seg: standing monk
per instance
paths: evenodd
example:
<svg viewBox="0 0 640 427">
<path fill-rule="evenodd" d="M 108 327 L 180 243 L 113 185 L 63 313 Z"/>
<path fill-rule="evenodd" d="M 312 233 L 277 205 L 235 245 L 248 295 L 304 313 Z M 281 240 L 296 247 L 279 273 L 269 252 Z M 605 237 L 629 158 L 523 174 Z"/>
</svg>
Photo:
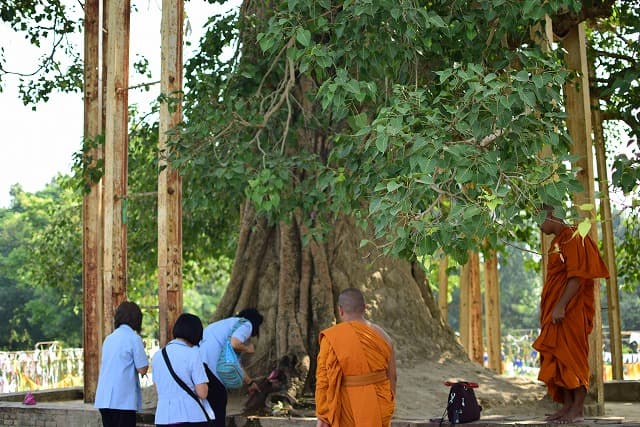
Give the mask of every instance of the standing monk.
<svg viewBox="0 0 640 427">
<path fill-rule="evenodd" d="M 358 289 L 348 288 L 341 292 L 338 301 L 338 307 L 341 323 L 320 332 L 320 349 L 317 360 L 315 399 L 316 403 L 317 427 L 389 427 L 395 407 L 395 392 L 397 379 L 395 355 L 391 339 L 382 328 L 364 319 L 365 304 L 363 295 Z"/>
<path fill-rule="evenodd" d="M 559 423 L 573 423 L 584 419 L 584 403 L 589 383 L 589 368 L 588 359 L 589 345 L 588 336 L 593 328 L 594 306 L 594 279 L 609 277 L 608 272 L 595 244 L 588 236 L 583 237 L 560 219 L 554 216 L 552 208 L 545 207 L 546 217 L 540 228 L 543 233 L 556 235 L 549 248 L 546 278 L 542 292 L 540 316 L 541 322 L 541 331 L 533 346 L 540 354 L 540 369 L 538 378 L 547 385 L 549 394 L 553 400 L 563 404 L 562 408 L 546 419 Z"/>
</svg>

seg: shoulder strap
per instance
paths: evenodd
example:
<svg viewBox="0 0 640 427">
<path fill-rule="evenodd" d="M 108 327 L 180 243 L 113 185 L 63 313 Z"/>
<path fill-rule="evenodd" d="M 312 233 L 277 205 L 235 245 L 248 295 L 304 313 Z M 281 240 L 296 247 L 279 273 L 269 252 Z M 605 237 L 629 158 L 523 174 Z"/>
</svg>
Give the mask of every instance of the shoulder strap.
<svg viewBox="0 0 640 427">
<path fill-rule="evenodd" d="M 164 359 L 169 371 L 173 377 L 176 382 L 188 393 L 198 404 L 201 408 L 205 416 L 208 423 L 212 425 L 212 421 L 209 416 L 200 399 L 184 382 L 181 378 L 177 376 L 171 364 L 165 346 L 162 350 L 162 355 Z"/>
<path fill-rule="evenodd" d="M 242 325 L 247 322 L 248 322 L 247 320 L 243 318 L 239 318 L 229 333 L 227 338 L 229 341 L 231 337 L 236 330 Z"/>
</svg>

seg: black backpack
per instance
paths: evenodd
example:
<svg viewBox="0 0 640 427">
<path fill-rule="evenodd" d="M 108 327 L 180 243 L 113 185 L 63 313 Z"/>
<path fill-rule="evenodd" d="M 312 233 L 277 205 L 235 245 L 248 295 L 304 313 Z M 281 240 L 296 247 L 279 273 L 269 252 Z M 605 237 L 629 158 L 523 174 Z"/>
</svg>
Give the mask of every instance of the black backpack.
<svg viewBox="0 0 640 427">
<path fill-rule="evenodd" d="M 482 409 L 477 400 L 473 389 L 478 387 L 478 383 L 466 382 L 464 381 L 452 383 L 447 381 L 444 385 L 451 386 L 448 397 L 446 411 L 449 421 L 452 425 L 471 422 L 480 419 L 480 413 Z"/>
</svg>

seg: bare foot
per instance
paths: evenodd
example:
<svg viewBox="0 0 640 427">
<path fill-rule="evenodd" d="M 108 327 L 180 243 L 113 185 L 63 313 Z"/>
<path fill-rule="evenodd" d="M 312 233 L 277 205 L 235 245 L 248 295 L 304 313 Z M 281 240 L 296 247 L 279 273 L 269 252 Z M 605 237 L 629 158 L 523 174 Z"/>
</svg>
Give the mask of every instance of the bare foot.
<svg viewBox="0 0 640 427">
<path fill-rule="evenodd" d="M 546 421 L 555 421 L 564 418 L 569 411 L 570 407 L 563 407 L 554 413 L 550 415 L 545 418 Z"/>
<path fill-rule="evenodd" d="M 559 418 L 554 419 L 552 423 L 563 424 L 569 424 L 578 423 L 584 421 L 584 417 L 582 413 L 578 413 L 573 411 L 568 411 L 565 415 Z"/>
</svg>

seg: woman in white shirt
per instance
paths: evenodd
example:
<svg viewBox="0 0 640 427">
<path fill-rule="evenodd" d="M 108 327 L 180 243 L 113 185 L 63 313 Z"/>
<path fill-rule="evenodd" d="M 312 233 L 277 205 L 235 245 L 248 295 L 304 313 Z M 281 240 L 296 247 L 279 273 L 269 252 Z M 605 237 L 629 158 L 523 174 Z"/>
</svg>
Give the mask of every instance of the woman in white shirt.
<svg viewBox="0 0 640 427">
<path fill-rule="evenodd" d="M 136 411 L 141 411 L 142 401 L 140 384 L 138 374 L 145 375 L 148 369 L 148 361 L 140 335 L 142 320 L 142 313 L 138 305 L 132 302 L 126 301 L 117 306 L 114 318 L 115 330 L 103 341 L 101 364 L 94 406 L 100 410 L 103 426 L 108 427 L 136 427 Z"/>
<path fill-rule="evenodd" d="M 192 314 L 182 313 L 176 321 L 173 330 L 174 339 L 167 344 L 166 350 L 169 361 L 175 373 L 198 398 L 199 403 L 177 383 L 168 368 L 161 351 L 157 351 L 152 359 L 153 375 L 153 381 L 157 390 L 158 398 L 155 419 L 156 426 L 174 425 L 183 426 L 209 426 L 204 410 L 210 419 L 215 419 L 213 411 L 206 399 L 208 391 L 208 381 L 197 345 L 202 338 L 203 328 L 200 318 Z"/>
</svg>

